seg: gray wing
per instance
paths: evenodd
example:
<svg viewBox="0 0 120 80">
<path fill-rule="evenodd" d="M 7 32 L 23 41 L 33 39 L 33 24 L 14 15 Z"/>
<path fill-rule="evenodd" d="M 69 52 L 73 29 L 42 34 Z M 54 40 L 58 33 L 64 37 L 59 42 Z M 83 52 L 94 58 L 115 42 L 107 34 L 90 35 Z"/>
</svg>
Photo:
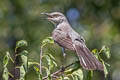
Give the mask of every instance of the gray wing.
<svg viewBox="0 0 120 80">
<path fill-rule="evenodd" d="M 75 50 L 73 46 L 72 40 L 71 39 L 67 33 L 61 30 L 57 29 L 53 31 L 52 36 L 56 43 L 57 42 L 60 46 L 73 51 Z"/>
<path fill-rule="evenodd" d="M 103 72 L 104 68 L 100 61 L 99 62 L 96 58 L 90 51 L 86 46 L 85 44 L 85 40 L 82 38 L 84 37 L 82 37 L 78 34 L 75 32 L 70 32 L 69 35 L 73 43 L 73 45 L 78 56 L 80 61 L 81 66 L 86 69 L 91 70 L 97 70 L 95 69 L 100 70 L 102 70 Z"/>
</svg>

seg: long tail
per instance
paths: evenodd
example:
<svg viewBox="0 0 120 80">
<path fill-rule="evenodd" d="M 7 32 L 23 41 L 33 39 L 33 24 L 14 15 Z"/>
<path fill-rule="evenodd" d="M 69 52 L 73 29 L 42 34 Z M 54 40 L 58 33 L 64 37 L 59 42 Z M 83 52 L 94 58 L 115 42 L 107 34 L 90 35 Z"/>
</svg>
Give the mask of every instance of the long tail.
<svg viewBox="0 0 120 80">
<path fill-rule="evenodd" d="M 99 70 L 103 71 L 104 69 L 104 68 L 100 61 L 97 60 L 95 56 L 91 53 L 87 47 L 83 45 L 75 45 L 76 52 L 79 58 L 81 66 L 86 69 L 89 70 Z"/>
</svg>

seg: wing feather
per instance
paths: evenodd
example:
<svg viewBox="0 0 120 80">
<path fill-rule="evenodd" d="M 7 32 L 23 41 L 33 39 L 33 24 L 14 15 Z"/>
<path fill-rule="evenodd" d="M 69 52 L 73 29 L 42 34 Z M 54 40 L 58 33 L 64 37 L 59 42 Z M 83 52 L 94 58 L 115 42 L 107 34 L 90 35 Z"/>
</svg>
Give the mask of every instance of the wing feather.
<svg viewBox="0 0 120 80">
<path fill-rule="evenodd" d="M 52 36 L 55 41 L 56 42 L 61 46 L 66 48 L 67 49 L 74 51 L 75 50 L 72 44 L 73 44 L 71 39 L 69 38 L 68 34 L 62 31 L 58 30 L 54 31 L 54 32 Z"/>
</svg>

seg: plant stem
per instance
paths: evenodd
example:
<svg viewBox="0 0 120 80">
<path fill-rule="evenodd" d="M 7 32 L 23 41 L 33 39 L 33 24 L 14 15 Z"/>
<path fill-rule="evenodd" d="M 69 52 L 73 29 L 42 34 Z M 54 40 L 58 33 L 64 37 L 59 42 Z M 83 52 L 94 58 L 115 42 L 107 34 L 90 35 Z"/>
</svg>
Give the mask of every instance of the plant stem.
<svg viewBox="0 0 120 80">
<path fill-rule="evenodd" d="M 19 66 L 19 56 L 16 56 L 19 54 L 17 50 L 16 49 L 14 56 L 14 80 L 21 78 L 20 77 L 20 69 L 15 67 Z"/>
<path fill-rule="evenodd" d="M 56 75 L 61 72 L 63 72 L 68 68 L 76 63 L 75 61 L 74 63 L 72 63 L 64 67 L 63 67 L 55 72 L 51 74 L 51 77 L 55 77 L 53 76 Z M 45 78 L 44 76 L 42 80 L 46 80 L 48 77 L 49 76 L 45 76 Z"/>
<path fill-rule="evenodd" d="M 40 73 L 42 76 L 42 57 L 43 51 L 42 53 L 43 46 L 41 46 L 40 53 Z"/>
</svg>

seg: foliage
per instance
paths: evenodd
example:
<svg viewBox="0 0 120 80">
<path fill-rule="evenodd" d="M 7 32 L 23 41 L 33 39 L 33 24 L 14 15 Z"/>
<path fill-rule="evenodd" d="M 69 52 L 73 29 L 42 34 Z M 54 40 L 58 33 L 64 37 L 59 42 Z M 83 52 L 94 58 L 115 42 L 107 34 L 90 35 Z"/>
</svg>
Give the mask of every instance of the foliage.
<svg viewBox="0 0 120 80">
<path fill-rule="evenodd" d="M 13 77 L 13 75 L 11 75 L 11 74 L 8 70 L 7 66 L 9 61 L 9 58 L 13 63 L 13 61 L 9 53 L 10 52 L 6 52 L 6 55 L 4 56 L 3 63 L 4 68 L 3 73 L 3 78 L 4 80 L 8 80 L 9 79 L 9 75 Z"/>
<path fill-rule="evenodd" d="M 71 64 L 64 67 L 62 66 L 59 70 L 55 71 L 54 70 L 55 68 L 60 67 L 56 61 L 55 57 L 50 53 L 45 53 L 42 51 L 40 53 L 40 63 L 36 62 L 32 60 L 28 59 L 28 52 L 27 50 L 22 48 L 23 47 L 24 47 L 28 46 L 27 42 L 24 40 L 20 40 L 22 41 L 18 41 L 16 45 L 15 52 L 16 53 L 18 54 L 15 54 L 15 57 L 20 56 L 20 61 L 21 59 L 22 63 L 20 66 L 16 66 L 16 64 L 14 67 L 19 69 L 21 71 L 17 73 L 18 74 L 20 74 L 19 79 L 17 76 L 17 79 L 22 80 L 24 80 L 27 78 L 25 77 L 27 73 L 31 66 L 34 70 L 35 70 L 38 76 L 38 80 L 46 80 L 44 79 L 53 80 L 55 78 L 57 80 L 81 80 L 85 79 L 88 80 L 92 80 L 93 76 L 94 75 L 92 70 L 86 70 L 85 69 L 86 73 L 85 75 L 79 63 L 79 61 L 76 61 Z M 6 52 L 6 55 L 4 56 L 3 63 L 4 68 L 3 73 L 3 80 L 8 80 L 10 75 L 13 79 L 16 79 L 16 74 L 16 73 L 13 74 L 9 72 L 8 68 L 7 67 L 7 66 L 10 60 L 14 64 L 16 63 L 16 59 L 13 60 L 11 57 L 9 52 Z M 104 73 L 106 78 L 108 73 L 106 65 L 109 65 L 101 58 L 100 54 L 102 54 L 104 52 L 106 54 L 107 58 L 110 58 L 110 52 L 108 47 L 103 46 L 101 50 L 99 51 L 96 49 L 95 49 L 92 51 L 93 53 L 99 61 L 101 61 L 104 66 Z M 54 43 L 54 39 L 53 41 L 52 37 L 48 37 L 44 39 L 42 43 L 41 50 L 43 50 L 44 47 L 48 44 L 52 44 Z M 47 65 L 42 65 L 42 61 L 44 58 L 47 62 Z M 44 72 L 46 76 L 43 76 L 43 70 L 44 68 L 46 72 Z M 20 49 L 21 48 L 23 49 Z M 18 50 L 19 49 L 21 50 Z"/>
</svg>

